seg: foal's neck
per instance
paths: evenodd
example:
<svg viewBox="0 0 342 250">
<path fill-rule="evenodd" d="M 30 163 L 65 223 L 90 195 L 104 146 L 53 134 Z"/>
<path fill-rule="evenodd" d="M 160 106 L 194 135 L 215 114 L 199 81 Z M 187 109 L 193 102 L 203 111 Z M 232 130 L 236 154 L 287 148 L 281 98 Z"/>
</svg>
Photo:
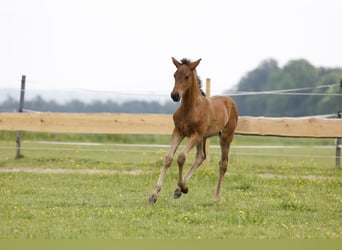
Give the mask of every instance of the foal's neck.
<svg viewBox="0 0 342 250">
<path fill-rule="evenodd" d="M 201 99 L 205 98 L 205 96 L 203 96 L 198 83 L 197 76 L 195 70 L 193 72 L 193 81 L 191 84 L 191 86 L 187 91 L 182 98 L 182 105 L 185 107 L 189 108 L 195 107 L 198 100 Z"/>
</svg>

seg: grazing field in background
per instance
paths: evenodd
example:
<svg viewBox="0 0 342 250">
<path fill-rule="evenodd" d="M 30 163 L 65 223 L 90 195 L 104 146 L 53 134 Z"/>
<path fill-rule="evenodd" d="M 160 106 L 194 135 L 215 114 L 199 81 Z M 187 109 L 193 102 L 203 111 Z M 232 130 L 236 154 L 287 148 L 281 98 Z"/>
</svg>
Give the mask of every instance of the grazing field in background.
<svg viewBox="0 0 342 250">
<path fill-rule="evenodd" d="M 177 163 L 172 165 L 156 204 L 152 205 L 147 202 L 162 165 L 168 147 L 158 144 L 168 144 L 169 136 L 149 136 L 79 135 L 36 133 L 24 133 L 22 147 L 23 158 L 15 160 L 15 132 L 0 132 L 0 239 L 32 238 L 39 239 L 61 238 L 82 239 L 100 239 L 104 238 L 123 239 L 224 239 L 248 238 L 297 239 L 307 238 L 326 239 L 330 238 L 342 239 L 342 171 L 335 168 L 335 149 L 333 140 L 300 139 L 236 136 L 230 156 L 230 164 L 223 185 L 221 202 L 213 202 L 218 172 L 219 149 L 214 147 L 209 148 L 209 160 L 200 167 L 189 182 L 189 193 L 176 200 L 173 199 L 173 192 L 177 185 Z M 248 147 L 254 145 L 261 146 L 274 145 L 291 147 Z M 188 159 L 186 169 L 192 161 L 193 153 Z M 215 139 L 210 141 L 212 146 L 217 145 Z M 87 142 L 82 144 L 69 142 Z"/>
</svg>

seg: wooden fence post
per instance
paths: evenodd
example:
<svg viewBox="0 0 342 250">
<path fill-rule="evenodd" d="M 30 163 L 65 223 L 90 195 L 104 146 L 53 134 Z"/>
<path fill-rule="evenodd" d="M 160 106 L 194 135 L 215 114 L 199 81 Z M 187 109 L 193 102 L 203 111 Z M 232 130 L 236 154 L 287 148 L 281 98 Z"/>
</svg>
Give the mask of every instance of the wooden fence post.
<svg viewBox="0 0 342 250">
<path fill-rule="evenodd" d="M 20 99 L 18 112 L 23 112 L 24 108 L 24 98 L 25 92 L 26 76 L 24 75 L 22 75 L 21 84 Z M 16 144 L 16 156 L 15 158 L 17 159 L 22 157 L 21 152 L 21 147 L 22 131 L 18 131 L 17 133 Z"/>
<path fill-rule="evenodd" d="M 341 138 L 337 138 L 336 143 L 336 168 L 339 169 L 341 168 L 340 163 L 341 156 L 341 152 L 342 142 L 341 144 L 342 139 Z M 340 81 L 339 99 L 338 116 L 339 119 L 342 119 L 342 78 Z"/>
</svg>

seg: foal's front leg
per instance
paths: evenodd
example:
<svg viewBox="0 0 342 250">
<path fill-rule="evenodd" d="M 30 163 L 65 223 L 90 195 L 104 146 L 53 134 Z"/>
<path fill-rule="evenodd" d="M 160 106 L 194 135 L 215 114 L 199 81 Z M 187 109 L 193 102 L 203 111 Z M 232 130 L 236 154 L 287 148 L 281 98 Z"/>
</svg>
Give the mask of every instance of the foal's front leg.
<svg viewBox="0 0 342 250">
<path fill-rule="evenodd" d="M 178 198 L 180 197 L 182 193 L 188 193 L 188 188 L 186 185 L 187 180 L 190 178 L 189 173 L 185 176 L 187 178 L 183 179 L 183 168 L 186 158 L 187 154 L 197 145 L 202 144 L 201 141 L 201 136 L 196 135 L 189 138 L 189 141 L 182 151 L 179 155 L 177 161 L 177 162 L 179 169 L 178 187 L 175 191 L 174 194 L 174 198 Z M 189 172 L 191 171 L 193 172 L 200 164 L 203 160 L 198 161 L 197 158 L 194 164 Z M 198 152 L 197 155 L 198 157 Z"/>
<path fill-rule="evenodd" d="M 153 192 L 149 200 L 150 203 L 155 203 L 157 200 L 157 196 L 161 189 L 166 173 L 172 162 L 173 158 L 174 155 L 181 141 L 183 140 L 184 136 L 181 136 L 176 129 L 173 132 L 172 136 L 172 140 L 170 148 L 166 156 L 165 157 L 164 164 L 159 177 L 156 184 Z"/>
</svg>

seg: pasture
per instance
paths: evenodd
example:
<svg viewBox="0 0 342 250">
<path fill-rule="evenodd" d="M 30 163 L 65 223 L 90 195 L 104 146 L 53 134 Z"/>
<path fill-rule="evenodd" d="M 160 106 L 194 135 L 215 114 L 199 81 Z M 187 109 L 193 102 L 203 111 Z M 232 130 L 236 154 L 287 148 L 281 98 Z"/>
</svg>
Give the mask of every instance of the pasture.
<svg viewBox="0 0 342 250">
<path fill-rule="evenodd" d="M 23 151 L 24 158 L 14 160 L 15 142 L 11 135 L 1 131 L 0 153 L 0 239 L 7 239 L 165 239 L 242 239 L 342 239 L 342 171 L 335 169 L 335 152 L 333 140 L 293 139 L 266 137 L 254 137 L 236 136 L 231 150 L 229 167 L 223 183 L 221 201 L 215 203 L 214 196 L 218 174 L 219 148 L 210 147 L 208 164 L 204 163 L 195 173 L 189 183 L 189 193 L 176 200 L 172 196 L 177 184 L 178 169 L 175 160 L 167 174 L 156 204 L 149 204 L 148 199 L 153 189 L 168 148 L 161 145 L 168 141 L 168 137 L 159 136 L 155 137 L 143 136 L 138 137 L 124 136 L 115 141 L 99 135 L 93 137 L 53 134 L 37 140 L 37 133 L 24 134 Z M 268 145 L 291 146 L 287 148 L 247 147 L 253 145 L 264 146 Z M 186 170 L 195 157 L 192 152 L 185 166 Z M 91 143 L 65 143 L 69 141 L 85 141 Z M 126 143 L 148 143 L 149 145 L 130 145 Z M 216 141 L 211 139 L 211 146 L 217 145 Z M 60 144 L 50 142 L 49 140 L 60 141 Z"/>
</svg>

